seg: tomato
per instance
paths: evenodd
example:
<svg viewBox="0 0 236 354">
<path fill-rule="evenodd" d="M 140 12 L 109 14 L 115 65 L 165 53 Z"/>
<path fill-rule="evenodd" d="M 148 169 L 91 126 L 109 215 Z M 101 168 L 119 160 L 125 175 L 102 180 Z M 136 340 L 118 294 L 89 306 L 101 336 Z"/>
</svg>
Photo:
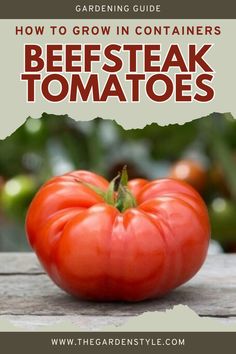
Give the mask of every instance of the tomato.
<svg viewBox="0 0 236 354">
<path fill-rule="evenodd" d="M 53 281 L 64 290 L 80 298 L 96 300 L 115 300 L 136 301 L 159 297 L 187 281 L 198 271 L 205 259 L 209 242 L 210 228 L 207 209 L 201 197 L 192 187 L 180 181 L 169 179 L 148 181 L 144 179 L 134 179 L 128 182 L 124 172 L 119 178 L 119 184 L 114 180 L 109 184 L 107 180 L 94 173 L 80 170 L 51 179 L 38 191 L 29 208 L 26 220 L 26 229 L 29 241 L 43 266 Z"/>
<path fill-rule="evenodd" d="M 213 238 L 217 240 L 221 243 L 224 248 L 228 248 L 229 245 L 235 243 L 236 245 L 236 204 L 232 201 L 228 199 L 222 198 L 215 198 L 212 202 L 209 207 L 209 212 L 212 228 L 212 234 Z"/>
<path fill-rule="evenodd" d="M 0 202 L 2 197 L 2 192 L 4 185 L 5 181 L 4 183 L 4 179 L 1 175 L 0 178 Z M 2 203 L 0 203 L 0 216 L 1 218 L 2 210 Z"/>
<path fill-rule="evenodd" d="M 230 192 L 228 187 L 227 182 L 225 178 L 224 173 L 219 163 L 214 163 L 211 167 L 210 171 L 209 172 L 209 178 L 211 187 L 216 190 L 221 194 L 224 196 L 230 197 Z"/>
<path fill-rule="evenodd" d="M 207 178 L 207 173 L 205 169 L 200 162 L 188 159 L 184 160 L 181 160 L 176 162 L 172 167 L 170 171 L 169 176 L 171 178 L 179 179 L 190 184 L 200 192 L 203 191 L 204 188 L 206 184 Z"/>
<path fill-rule="evenodd" d="M 2 188 L 1 195 L 1 199 L 2 209 L 11 217 L 18 218 L 25 217 L 26 212 L 29 205 L 37 189 L 37 185 L 35 181 L 31 176 L 25 175 L 18 175 L 5 182 L 4 186 Z"/>
</svg>

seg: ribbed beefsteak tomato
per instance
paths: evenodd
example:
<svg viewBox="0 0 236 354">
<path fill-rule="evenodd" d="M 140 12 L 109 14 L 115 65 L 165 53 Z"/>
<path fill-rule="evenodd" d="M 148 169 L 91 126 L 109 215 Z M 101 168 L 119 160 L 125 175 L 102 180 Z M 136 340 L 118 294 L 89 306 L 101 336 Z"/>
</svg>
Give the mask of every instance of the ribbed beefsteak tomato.
<svg viewBox="0 0 236 354">
<path fill-rule="evenodd" d="M 53 178 L 43 185 L 34 198 L 29 208 L 26 221 L 26 228 L 29 241 L 46 271 L 54 282 L 67 292 L 84 299 L 137 301 L 161 296 L 187 281 L 198 271 L 205 259 L 209 242 L 210 228 L 207 209 L 202 199 L 196 191 L 186 183 L 172 179 L 162 179 L 150 181 L 142 179 L 134 179 L 128 182 L 125 169 L 119 178 L 110 183 L 102 177 L 92 172 L 80 170 Z"/>
</svg>

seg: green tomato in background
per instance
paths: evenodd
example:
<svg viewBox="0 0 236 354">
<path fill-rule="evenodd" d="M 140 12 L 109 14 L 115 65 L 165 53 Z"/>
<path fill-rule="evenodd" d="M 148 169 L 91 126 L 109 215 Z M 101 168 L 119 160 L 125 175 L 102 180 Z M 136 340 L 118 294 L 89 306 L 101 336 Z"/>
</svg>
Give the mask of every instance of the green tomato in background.
<svg viewBox="0 0 236 354">
<path fill-rule="evenodd" d="M 236 203 L 230 200 L 223 198 L 215 198 L 212 202 L 209 208 L 209 214 L 211 223 L 212 233 L 212 238 L 220 242 L 223 247 L 227 247 L 227 245 L 234 243 L 236 244 Z"/>
<path fill-rule="evenodd" d="M 3 212 L 9 217 L 13 218 L 20 219 L 24 218 L 29 204 L 31 201 L 37 189 L 37 184 L 35 180 L 31 176 L 23 175 L 18 175 L 8 180 L 4 185 L 1 192 L 1 204 Z"/>
</svg>

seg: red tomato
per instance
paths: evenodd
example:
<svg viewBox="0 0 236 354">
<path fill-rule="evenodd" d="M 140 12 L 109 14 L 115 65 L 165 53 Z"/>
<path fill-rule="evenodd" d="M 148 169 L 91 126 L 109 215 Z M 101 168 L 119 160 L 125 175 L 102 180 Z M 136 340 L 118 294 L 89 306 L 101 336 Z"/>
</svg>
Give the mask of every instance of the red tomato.
<svg viewBox="0 0 236 354">
<path fill-rule="evenodd" d="M 205 259 L 209 241 L 210 229 L 207 209 L 199 194 L 190 186 L 183 182 L 170 179 L 163 179 L 151 181 L 140 179 L 131 180 L 128 184 L 129 196 L 131 192 L 136 200 L 136 206 L 129 207 L 121 211 L 114 205 L 108 204 L 100 193 L 94 190 L 99 188 L 104 192 L 108 189 L 109 183 L 102 177 L 87 171 L 76 171 L 52 179 L 43 186 L 36 195 L 31 204 L 27 215 L 26 226 L 29 241 L 46 271 L 56 284 L 66 291 L 81 298 L 97 300 L 116 300 L 137 301 L 145 299 L 159 297 L 187 281 L 198 271 Z"/>
<path fill-rule="evenodd" d="M 190 184 L 200 192 L 204 190 L 206 184 L 207 178 L 207 174 L 206 170 L 202 165 L 200 162 L 192 160 L 178 160 L 172 167 L 169 174 L 169 177 L 172 178 L 178 179 Z"/>
</svg>

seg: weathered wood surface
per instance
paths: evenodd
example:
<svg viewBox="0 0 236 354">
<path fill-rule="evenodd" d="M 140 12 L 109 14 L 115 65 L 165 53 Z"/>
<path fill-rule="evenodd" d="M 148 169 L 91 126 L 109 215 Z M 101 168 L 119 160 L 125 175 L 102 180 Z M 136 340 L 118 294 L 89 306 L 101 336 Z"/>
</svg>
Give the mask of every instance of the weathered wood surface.
<svg viewBox="0 0 236 354">
<path fill-rule="evenodd" d="M 32 322 L 32 328 L 37 325 L 42 327 L 50 323 L 57 323 L 61 318 L 66 319 L 85 328 L 98 329 L 105 325 L 114 324 L 118 325 L 124 323 L 125 319 L 150 311 L 163 311 L 179 304 L 187 305 L 201 316 L 211 317 L 226 321 L 236 320 L 236 255 L 223 255 L 209 256 L 199 273 L 191 280 L 162 299 L 155 300 L 132 304 L 126 303 L 101 303 L 80 301 L 68 295 L 54 285 L 50 279 L 45 275 L 34 254 L 30 253 L 0 253 L 0 318 L 10 318 L 15 323 L 20 325 L 24 323 L 27 329 Z"/>
</svg>

